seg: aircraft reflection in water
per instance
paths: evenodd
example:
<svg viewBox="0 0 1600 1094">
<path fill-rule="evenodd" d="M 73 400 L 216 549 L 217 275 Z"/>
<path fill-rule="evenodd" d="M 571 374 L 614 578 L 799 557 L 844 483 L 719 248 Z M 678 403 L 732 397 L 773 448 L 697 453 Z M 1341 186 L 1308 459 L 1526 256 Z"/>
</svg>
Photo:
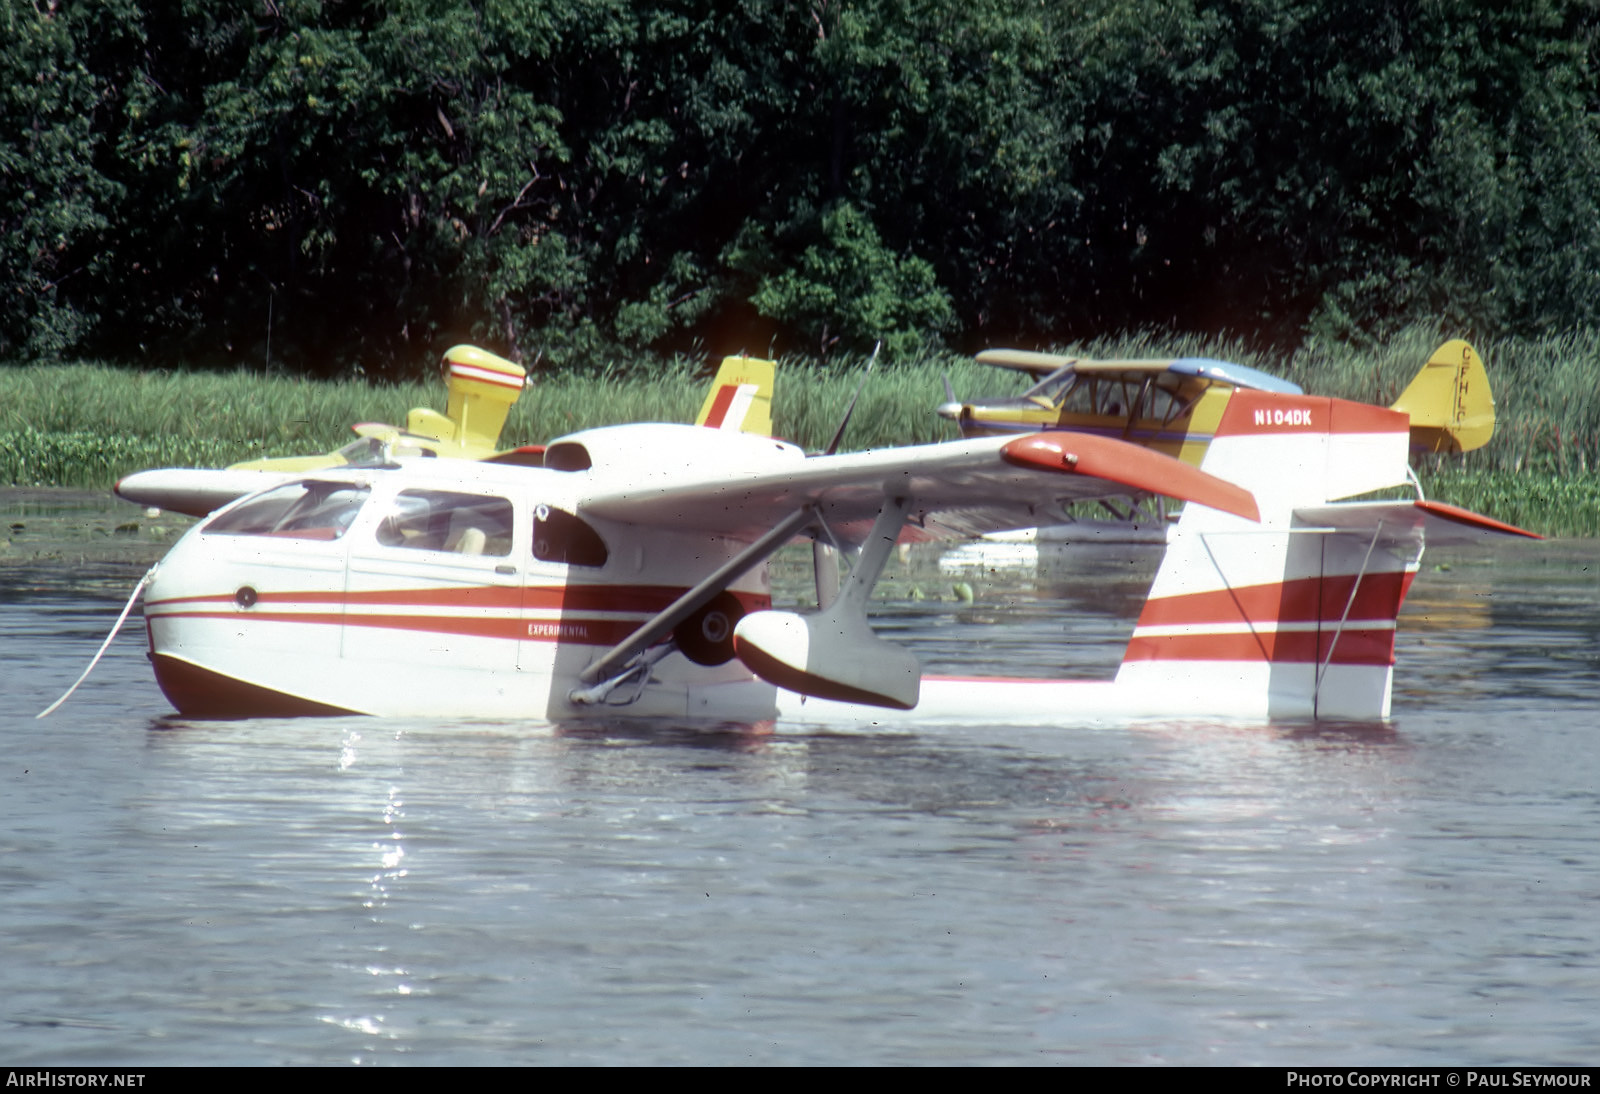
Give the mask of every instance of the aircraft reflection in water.
<svg viewBox="0 0 1600 1094">
<path fill-rule="evenodd" d="M 1217 408 L 1199 464 L 1132 440 L 1061 429 L 849 454 L 808 455 L 781 441 L 739 432 L 651 423 L 591 430 L 556 439 L 533 461 L 393 460 L 393 466 L 315 472 L 235 502 L 192 530 L 158 567 L 145 595 L 151 654 L 161 688 L 184 714 L 201 716 L 350 712 L 576 719 L 627 715 L 854 724 L 943 719 L 1047 722 L 1132 717 L 1383 718 L 1389 713 L 1396 619 L 1426 543 L 1526 532 L 1428 500 L 1340 501 L 1409 482 L 1408 451 L 1426 422 L 1395 409 L 1234 384 L 1218 404 L 1206 388 L 1169 421 L 1192 423 L 1200 403 Z M 872 633 L 866 605 L 895 543 L 956 538 L 1062 521 L 1071 503 L 1153 494 L 1186 502 L 1114 680 L 1089 682 L 925 677 L 912 653 Z M 841 585 L 819 566 L 816 611 L 773 610 L 766 560 L 796 536 L 837 548 L 853 562 Z M 159 506 L 166 471 L 128 477 L 118 492 Z M 1147 369 L 1130 422 L 1144 421 L 1159 378 Z M 1453 443 L 1467 443 L 1476 427 L 1465 412 Z"/>
</svg>

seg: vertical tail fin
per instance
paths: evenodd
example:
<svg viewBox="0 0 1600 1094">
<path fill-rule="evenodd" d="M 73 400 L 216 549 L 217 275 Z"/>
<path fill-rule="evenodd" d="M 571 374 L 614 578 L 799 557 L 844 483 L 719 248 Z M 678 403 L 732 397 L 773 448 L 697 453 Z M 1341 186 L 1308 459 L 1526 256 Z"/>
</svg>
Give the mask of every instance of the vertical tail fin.
<svg viewBox="0 0 1600 1094">
<path fill-rule="evenodd" d="M 1477 352 L 1464 340 L 1452 340 L 1438 348 L 1392 406 L 1393 410 L 1410 415 L 1411 448 L 1423 451 L 1454 453 L 1470 451 L 1485 445 L 1492 436 L 1495 423 L 1495 407 L 1485 367 Z"/>
<path fill-rule="evenodd" d="M 443 358 L 448 394 L 446 415 L 427 408 L 412 409 L 407 418 L 407 431 L 432 438 L 461 449 L 460 455 L 481 459 L 494 452 L 509 411 L 525 385 L 526 373 L 523 367 L 489 352 L 469 345 L 458 345 L 446 351 Z"/>
<path fill-rule="evenodd" d="M 774 362 L 755 358 L 730 356 L 724 358 L 694 424 L 711 428 L 746 432 L 767 436 L 772 434 L 771 405 L 776 366 Z"/>
<path fill-rule="evenodd" d="M 1420 556 L 1420 535 L 1411 527 L 1392 535 L 1330 528 L 1305 521 L 1295 511 L 1407 481 L 1407 418 L 1396 411 L 1333 399 L 1235 390 L 1201 468 L 1253 491 L 1261 508 L 1260 525 L 1191 502 L 1177 524 L 1117 676 L 1119 685 L 1147 688 L 1193 702 L 1195 709 L 1235 711 L 1243 716 L 1381 718 L 1389 713 L 1395 620 Z"/>
</svg>

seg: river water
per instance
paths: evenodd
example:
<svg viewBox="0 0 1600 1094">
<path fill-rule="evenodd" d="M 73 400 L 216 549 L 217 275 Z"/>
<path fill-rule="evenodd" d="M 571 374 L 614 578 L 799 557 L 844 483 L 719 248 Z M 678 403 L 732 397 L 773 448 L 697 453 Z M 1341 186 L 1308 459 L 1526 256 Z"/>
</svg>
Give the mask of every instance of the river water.
<svg viewBox="0 0 1600 1094">
<path fill-rule="evenodd" d="M 1429 554 L 1402 621 L 1394 717 L 1388 725 L 1165 725 L 1060 730 L 986 725 L 903 733 L 767 733 L 658 724 L 592 726 L 353 719 L 196 723 L 176 719 L 153 683 L 136 617 L 80 691 L 50 719 L 33 718 L 81 672 L 141 571 L 136 553 L 14 560 L 0 568 L 0 1060 L 10 1065 L 311 1064 L 1594 1064 L 1600 1043 L 1600 543 L 1575 542 Z M 918 554 L 885 580 L 885 609 L 931 670 L 1092 675 L 1113 669 L 1157 556 L 1146 548 L 1110 547 L 951 569 Z"/>
</svg>

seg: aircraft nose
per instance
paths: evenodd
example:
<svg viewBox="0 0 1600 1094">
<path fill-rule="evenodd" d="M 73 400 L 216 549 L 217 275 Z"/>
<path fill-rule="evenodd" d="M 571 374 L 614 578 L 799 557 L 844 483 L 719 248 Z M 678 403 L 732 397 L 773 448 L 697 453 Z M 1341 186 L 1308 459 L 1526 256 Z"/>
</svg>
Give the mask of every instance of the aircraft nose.
<svg viewBox="0 0 1600 1094">
<path fill-rule="evenodd" d="M 965 404 L 958 401 L 952 401 L 938 405 L 935 412 L 941 417 L 953 421 L 960 421 L 966 408 Z"/>
</svg>

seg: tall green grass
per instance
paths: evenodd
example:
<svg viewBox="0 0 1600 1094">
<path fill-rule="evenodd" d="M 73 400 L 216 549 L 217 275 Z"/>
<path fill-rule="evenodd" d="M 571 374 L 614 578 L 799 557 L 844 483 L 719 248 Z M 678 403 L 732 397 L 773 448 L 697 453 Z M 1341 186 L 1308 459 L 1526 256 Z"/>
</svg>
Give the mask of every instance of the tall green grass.
<svg viewBox="0 0 1600 1094">
<path fill-rule="evenodd" d="M 103 488 L 127 472 L 155 466 L 218 466 L 250 458 L 329 451 L 351 439 L 350 425 L 363 420 L 402 423 L 411 406 L 444 407 L 444 384 L 370 385 L 361 381 L 320 382 L 238 373 L 128 370 L 93 364 L 0 366 L 0 483 Z M 1421 458 L 1418 470 L 1428 494 L 1549 534 L 1600 536 L 1600 331 L 1476 343 L 1489 371 L 1499 413 L 1496 435 L 1486 448 L 1462 456 Z M 598 362 L 581 374 L 534 374 L 529 388 L 513 409 L 501 441 L 507 445 L 540 442 L 580 429 L 626 421 L 691 421 L 707 389 L 711 365 L 677 359 Z M 1096 357 L 1205 356 L 1231 360 L 1292 379 L 1313 392 L 1387 405 L 1451 332 L 1420 326 L 1375 349 L 1312 343 L 1281 357 L 1255 350 L 1243 339 L 1197 338 L 1145 332 L 1057 348 Z M 1028 381 L 1023 376 L 978 365 L 970 358 L 931 353 L 919 359 L 876 368 L 868 379 L 842 443 L 846 450 L 952 439 L 955 428 L 932 413 L 945 396 L 945 377 L 960 398 L 1019 393 Z M 774 414 L 777 434 L 814 451 L 829 442 L 862 376 L 861 362 L 784 361 L 779 369 Z"/>
</svg>

